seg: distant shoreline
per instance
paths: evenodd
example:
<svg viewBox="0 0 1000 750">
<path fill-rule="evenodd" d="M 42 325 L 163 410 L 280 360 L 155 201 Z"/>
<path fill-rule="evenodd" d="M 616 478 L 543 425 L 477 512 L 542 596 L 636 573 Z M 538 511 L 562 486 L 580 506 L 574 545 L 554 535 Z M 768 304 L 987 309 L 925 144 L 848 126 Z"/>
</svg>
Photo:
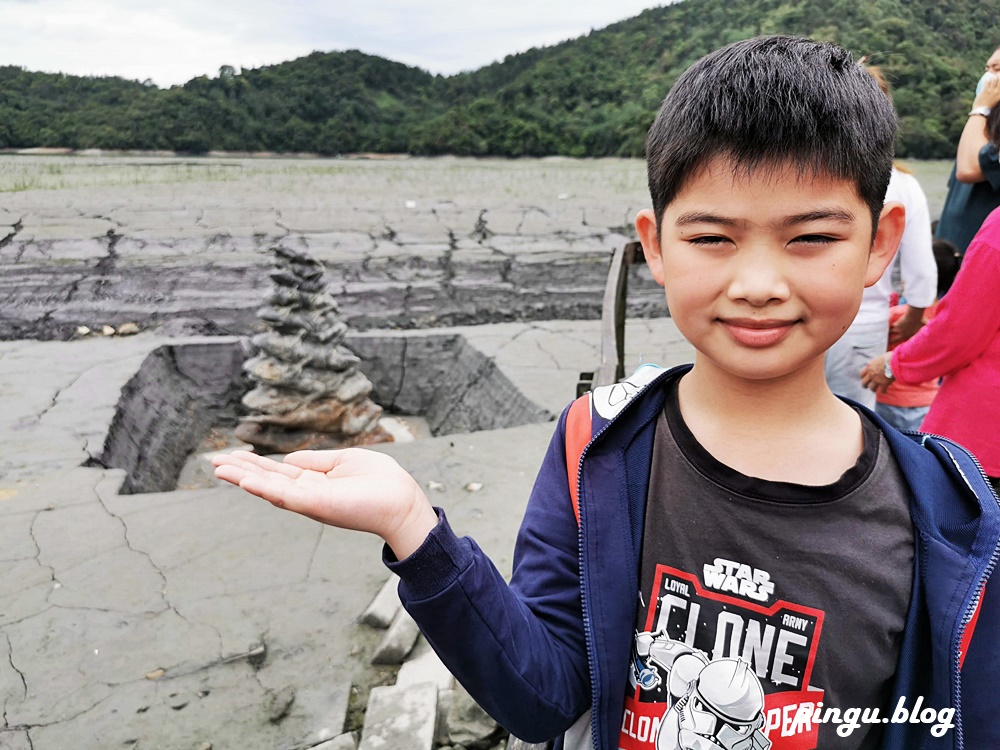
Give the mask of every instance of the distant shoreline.
<svg viewBox="0 0 1000 750">
<path fill-rule="evenodd" d="M 359 160 L 404 160 L 413 157 L 408 153 L 380 153 L 366 152 L 326 155 L 308 152 L 284 152 L 212 151 L 198 153 L 168 150 L 131 150 L 75 149 L 64 147 L 34 147 L 21 149 L 4 148 L 0 150 L 0 154 L 7 155 L 38 156 L 122 157 L 157 158 L 172 158 L 176 157 L 191 158 L 277 159 L 336 159 Z"/>
</svg>

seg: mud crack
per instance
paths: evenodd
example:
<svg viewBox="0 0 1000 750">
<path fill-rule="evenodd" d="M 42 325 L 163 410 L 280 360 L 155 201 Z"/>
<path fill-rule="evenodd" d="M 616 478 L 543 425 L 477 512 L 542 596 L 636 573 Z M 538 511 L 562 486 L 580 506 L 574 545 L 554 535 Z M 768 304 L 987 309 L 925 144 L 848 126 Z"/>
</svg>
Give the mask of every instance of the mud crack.
<svg viewBox="0 0 1000 750">
<path fill-rule="evenodd" d="M 13 231 L 5 237 L 0 238 L 0 251 L 12 243 L 16 237 L 23 229 L 23 219 L 18 219 L 12 226 Z M 19 260 L 23 250 L 23 246 L 16 260 Z"/>
</svg>

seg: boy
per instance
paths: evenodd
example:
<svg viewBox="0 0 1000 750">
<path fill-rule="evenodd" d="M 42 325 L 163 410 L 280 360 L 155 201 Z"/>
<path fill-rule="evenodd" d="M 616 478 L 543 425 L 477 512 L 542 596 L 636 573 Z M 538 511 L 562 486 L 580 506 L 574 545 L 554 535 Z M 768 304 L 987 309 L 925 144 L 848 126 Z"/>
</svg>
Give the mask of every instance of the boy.
<svg viewBox="0 0 1000 750">
<path fill-rule="evenodd" d="M 509 587 L 471 539 L 456 537 L 410 476 L 384 455 L 357 450 L 291 454 L 281 464 L 244 453 L 216 459 L 218 476 L 270 501 L 326 523 L 373 532 L 386 540 L 385 560 L 400 576 L 403 602 L 450 669 L 488 712 L 514 734 L 533 743 L 558 738 L 556 747 L 756 750 L 827 747 L 845 748 L 1000 747 L 992 678 L 1000 670 L 999 599 L 982 593 L 999 555 L 1000 508 L 968 454 L 945 440 L 916 444 L 869 413 L 833 397 L 824 381 L 823 354 L 855 318 L 864 286 L 878 280 L 893 254 L 905 221 L 899 204 L 883 204 L 895 132 L 895 112 L 872 78 L 839 47 L 784 36 L 739 41 L 699 61 L 677 80 L 649 133 L 647 155 L 652 206 L 635 220 L 651 271 L 665 290 L 672 317 L 697 350 L 694 366 L 665 371 L 646 365 L 626 382 L 585 395 L 564 412 L 540 471 L 519 533 Z"/>
</svg>

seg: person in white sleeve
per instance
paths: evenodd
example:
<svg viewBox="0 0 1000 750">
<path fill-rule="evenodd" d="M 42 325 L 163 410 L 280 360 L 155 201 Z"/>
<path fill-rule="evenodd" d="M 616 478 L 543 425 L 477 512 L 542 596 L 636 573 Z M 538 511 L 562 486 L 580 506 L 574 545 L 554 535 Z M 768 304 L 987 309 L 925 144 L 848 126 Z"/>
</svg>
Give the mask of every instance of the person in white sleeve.
<svg viewBox="0 0 1000 750">
<path fill-rule="evenodd" d="M 925 308 L 936 300 L 937 270 L 932 247 L 931 221 L 926 197 L 917 179 L 894 164 L 885 200 L 902 202 L 906 212 L 905 230 L 896 254 L 903 286 L 902 296 L 909 306 L 909 312 L 889 327 L 890 298 L 893 291 L 892 264 L 875 285 L 865 289 L 860 308 L 854 321 L 841 338 L 828 350 L 825 361 L 825 372 L 828 385 L 835 394 L 852 399 L 871 409 L 875 409 L 875 394 L 861 385 L 860 370 L 873 358 L 883 354 L 890 343 L 894 344 L 907 340 L 920 329 Z M 869 70 L 887 96 L 891 96 L 883 75 L 877 67 L 869 66 Z"/>
</svg>

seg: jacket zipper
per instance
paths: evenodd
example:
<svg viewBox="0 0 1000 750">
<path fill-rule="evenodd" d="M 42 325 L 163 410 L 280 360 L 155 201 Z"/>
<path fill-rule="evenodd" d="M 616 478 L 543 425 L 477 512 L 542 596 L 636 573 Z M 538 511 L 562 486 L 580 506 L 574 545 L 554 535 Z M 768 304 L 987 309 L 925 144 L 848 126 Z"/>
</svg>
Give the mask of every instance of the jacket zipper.
<svg viewBox="0 0 1000 750">
<path fill-rule="evenodd" d="M 597 727 L 599 689 L 593 652 L 593 639 L 587 601 L 587 582 L 584 563 L 583 527 L 585 516 L 582 487 L 584 460 L 591 446 L 620 416 L 627 409 L 627 405 L 597 433 L 593 435 L 581 453 L 577 469 L 577 495 L 580 500 L 580 522 L 578 530 L 578 558 L 581 574 L 581 611 L 592 684 L 592 702 L 591 735 L 593 747 L 598 750 L 600 744 Z M 958 666 L 962 639 L 982 594 L 985 584 L 1000 561 L 1000 542 L 994 548 L 986 568 L 976 584 L 975 595 L 965 609 L 958 633 L 952 672 L 956 709 L 960 719 L 956 728 L 957 750 L 964 750 L 964 739 L 961 718 L 961 693 L 960 670 Z M 975 496 L 979 497 L 946 444 L 958 445 L 948 438 L 936 434 L 906 432 L 939 440 L 966 484 Z M 633 403 L 653 385 L 677 368 L 670 368 L 665 370 L 635 393 L 629 402 Z M 975 455 L 968 453 L 985 483 L 989 485 L 988 475 Z"/>
<path fill-rule="evenodd" d="M 952 677 L 955 700 L 955 710 L 959 717 L 956 727 L 956 750 L 962 750 L 964 746 L 964 737 L 961 707 L 961 672 L 959 666 L 961 644 L 968 626 L 982 596 L 985 585 L 1000 560 L 1000 542 L 994 548 L 985 570 L 976 584 L 973 597 L 965 609 L 957 634 L 957 643 L 953 656 Z M 975 496 L 979 497 L 952 453 L 948 448 L 948 444 L 959 448 L 957 443 L 943 436 L 930 433 L 917 433 L 923 435 L 922 445 L 928 436 L 940 442 L 963 480 Z M 969 456 L 979 471 L 985 483 L 989 486 L 988 476 L 975 454 L 964 450 Z"/>
<path fill-rule="evenodd" d="M 629 401 L 598 433 L 593 435 L 581 453 L 578 464 L 577 475 L 577 496 L 579 500 L 580 518 L 578 529 L 578 555 L 581 574 L 581 611 L 583 619 L 585 638 L 592 684 L 591 710 L 591 738 L 594 749 L 598 750 L 601 746 L 597 729 L 599 688 L 596 671 L 596 660 L 593 653 L 594 646 L 587 601 L 588 584 L 585 574 L 583 528 L 585 516 L 585 506 L 582 489 L 584 459 L 591 446 L 620 416 L 623 412 L 653 385 L 678 368 L 669 368 L 664 370 L 635 393 Z M 593 395 L 591 391 L 591 409 Z"/>
</svg>

